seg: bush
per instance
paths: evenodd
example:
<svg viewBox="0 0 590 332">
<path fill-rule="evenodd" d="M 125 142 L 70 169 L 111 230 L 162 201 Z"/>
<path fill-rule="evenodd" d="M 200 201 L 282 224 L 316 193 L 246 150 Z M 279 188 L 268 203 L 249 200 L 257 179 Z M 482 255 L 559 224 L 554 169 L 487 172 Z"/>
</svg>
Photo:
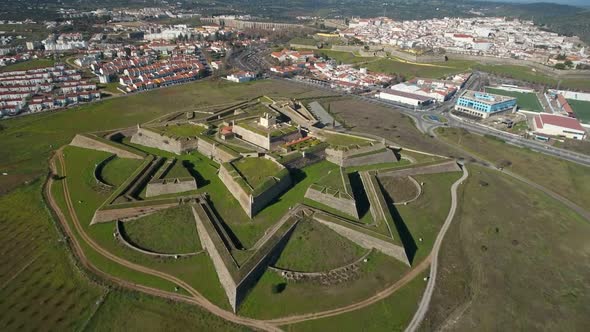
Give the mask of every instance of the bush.
<svg viewBox="0 0 590 332">
<path fill-rule="evenodd" d="M 272 293 L 275 294 L 279 294 L 283 292 L 286 289 L 287 285 L 286 283 L 278 283 L 280 284 L 276 284 L 272 285 Z"/>
</svg>

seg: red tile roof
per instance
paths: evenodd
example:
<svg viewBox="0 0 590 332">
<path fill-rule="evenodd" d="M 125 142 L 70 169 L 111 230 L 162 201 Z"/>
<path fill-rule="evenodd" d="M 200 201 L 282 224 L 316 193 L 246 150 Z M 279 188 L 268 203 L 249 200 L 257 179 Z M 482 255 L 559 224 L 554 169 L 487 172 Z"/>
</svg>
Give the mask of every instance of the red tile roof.
<svg viewBox="0 0 590 332">
<path fill-rule="evenodd" d="M 541 128 L 546 124 L 565 128 L 580 131 L 585 131 L 584 129 L 576 119 L 568 117 L 558 115 L 546 114 L 540 114 L 539 117 L 542 123 L 542 126 L 538 127 Z"/>
</svg>

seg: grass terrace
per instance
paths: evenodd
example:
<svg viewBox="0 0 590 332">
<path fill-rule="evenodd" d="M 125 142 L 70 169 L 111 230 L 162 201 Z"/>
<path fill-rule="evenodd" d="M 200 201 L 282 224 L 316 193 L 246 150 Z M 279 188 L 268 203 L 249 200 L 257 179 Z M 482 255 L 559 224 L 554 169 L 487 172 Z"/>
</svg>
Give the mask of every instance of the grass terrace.
<svg viewBox="0 0 590 332">
<path fill-rule="evenodd" d="M 166 135 L 171 136 L 184 138 L 197 136 L 205 129 L 199 126 L 190 124 L 183 124 L 179 125 L 172 124 L 162 127 L 156 129 Z"/>
<path fill-rule="evenodd" d="M 333 146 L 344 147 L 355 145 L 364 145 L 369 143 L 374 140 L 362 138 L 363 137 L 355 136 L 344 134 L 340 134 L 332 132 L 329 133 L 324 131 L 323 135 L 325 139 L 326 143 L 327 143 Z"/>
<path fill-rule="evenodd" d="M 517 99 L 517 104 L 520 109 L 528 111 L 541 112 L 543 111 L 543 108 L 537 97 L 535 93 L 527 93 L 521 92 L 507 91 L 502 89 L 486 88 L 486 92 L 506 96 L 513 97 Z"/>
<path fill-rule="evenodd" d="M 269 177 L 277 176 L 281 168 L 278 164 L 271 160 L 265 158 L 247 157 L 248 158 L 243 158 L 231 163 L 239 173 L 252 188 L 257 189 L 267 181 Z"/>
<path fill-rule="evenodd" d="M 128 178 L 142 163 L 142 161 L 137 159 L 129 159 L 116 157 L 106 163 L 102 169 L 101 174 L 102 178 L 109 184 L 115 186 L 113 187 L 118 187 L 124 183 Z"/>
<path fill-rule="evenodd" d="M 189 253 L 201 250 L 200 244 L 193 215 L 188 204 L 174 208 L 163 210 L 147 216 L 137 219 L 131 221 L 123 222 L 121 228 L 123 234 L 129 242 L 143 249 L 155 252 L 172 254 Z"/>
<path fill-rule="evenodd" d="M 315 221 L 307 219 L 302 219 L 297 225 L 283 251 L 282 251 L 278 260 L 274 265 L 277 267 L 296 271 L 307 272 L 315 272 L 326 271 L 352 263 L 368 251 L 362 248 L 331 230 L 330 228 Z"/>
</svg>

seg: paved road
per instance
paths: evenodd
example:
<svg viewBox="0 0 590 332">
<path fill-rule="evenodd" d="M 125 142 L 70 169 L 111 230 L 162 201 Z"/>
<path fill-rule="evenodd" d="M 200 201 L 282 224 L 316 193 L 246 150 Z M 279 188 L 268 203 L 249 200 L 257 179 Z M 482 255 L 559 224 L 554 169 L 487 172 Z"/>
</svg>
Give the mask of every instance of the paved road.
<svg viewBox="0 0 590 332">
<path fill-rule="evenodd" d="M 432 295 L 435 287 L 438 265 L 438 255 L 445 235 L 454 217 L 457 205 L 457 190 L 459 186 L 468 176 L 468 171 L 466 166 L 463 166 L 463 174 L 461 178 L 454 183 L 451 188 L 451 207 L 448 215 L 436 239 L 430 255 L 431 255 L 431 264 L 429 280 L 425 291 L 419 304 L 419 306 L 412 320 L 407 327 L 405 331 L 408 332 L 412 332 L 416 331 L 428 310 Z"/>
</svg>

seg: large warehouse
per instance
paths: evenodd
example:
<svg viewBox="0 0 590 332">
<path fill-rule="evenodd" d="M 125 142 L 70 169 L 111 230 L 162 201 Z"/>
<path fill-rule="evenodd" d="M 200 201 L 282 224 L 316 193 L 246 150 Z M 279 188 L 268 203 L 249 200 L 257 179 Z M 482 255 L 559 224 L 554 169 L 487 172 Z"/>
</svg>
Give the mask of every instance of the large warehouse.
<svg viewBox="0 0 590 332">
<path fill-rule="evenodd" d="M 493 94 L 469 90 L 466 90 L 458 99 L 455 108 L 458 111 L 482 118 L 487 118 L 491 115 L 502 112 L 511 111 L 516 107 L 516 98 Z"/>
<path fill-rule="evenodd" d="M 566 116 L 547 114 L 542 113 L 534 117 L 534 132 L 539 134 L 551 136 L 562 136 L 567 138 L 583 140 L 587 133 L 577 120 Z"/>
<path fill-rule="evenodd" d="M 416 107 L 430 104 L 434 102 L 434 98 L 416 94 L 413 93 L 394 90 L 389 90 L 386 92 L 380 92 L 376 97 L 387 100 L 395 102 L 414 106 Z"/>
</svg>

